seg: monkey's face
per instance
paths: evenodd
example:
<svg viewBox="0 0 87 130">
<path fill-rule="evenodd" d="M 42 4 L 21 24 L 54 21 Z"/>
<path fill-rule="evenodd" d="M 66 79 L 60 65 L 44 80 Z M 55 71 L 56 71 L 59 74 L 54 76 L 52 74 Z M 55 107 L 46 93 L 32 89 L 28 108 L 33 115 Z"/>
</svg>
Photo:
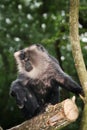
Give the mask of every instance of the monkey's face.
<svg viewBox="0 0 87 130">
<path fill-rule="evenodd" d="M 32 78 L 36 78 L 38 75 L 39 74 L 43 72 L 41 71 L 44 71 L 48 65 L 49 59 L 48 53 L 45 48 L 41 45 L 37 44 L 38 45 L 32 45 L 29 47 L 19 51 L 15 53 L 14 52 L 14 56 L 18 65 L 18 68 L 19 72 L 27 75 Z"/>
<path fill-rule="evenodd" d="M 27 48 L 26 49 L 18 51 L 19 52 L 14 53 L 14 56 L 18 65 L 18 68 L 19 72 L 23 72 L 24 74 L 24 71 L 28 72 L 32 70 L 33 68 L 32 64 L 31 63 L 30 54 Z"/>
</svg>

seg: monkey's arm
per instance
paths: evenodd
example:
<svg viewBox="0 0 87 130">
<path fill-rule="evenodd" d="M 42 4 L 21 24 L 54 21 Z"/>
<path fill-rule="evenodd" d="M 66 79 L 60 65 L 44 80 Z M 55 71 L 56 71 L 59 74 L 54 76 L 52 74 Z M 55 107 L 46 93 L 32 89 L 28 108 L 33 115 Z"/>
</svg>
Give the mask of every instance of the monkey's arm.
<svg viewBox="0 0 87 130">
<path fill-rule="evenodd" d="M 63 71 L 60 67 L 58 63 L 56 67 L 57 69 L 56 70 L 56 74 L 55 79 L 58 83 L 59 85 L 60 83 L 60 86 L 76 94 L 80 94 L 84 95 L 83 92 L 82 87 L 75 82 L 70 76 L 63 72 Z"/>
<path fill-rule="evenodd" d="M 72 78 L 68 76 L 64 76 L 63 78 L 62 76 L 63 80 L 62 82 L 57 79 L 57 80 L 61 87 L 62 87 L 76 94 L 82 94 L 83 96 L 83 91 L 81 87 L 81 86 L 78 85 Z"/>
<path fill-rule="evenodd" d="M 80 94 L 84 95 L 83 92 L 82 87 L 77 84 L 71 77 L 64 72 L 63 71 L 60 66 L 58 61 L 56 60 L 57 59 L 51 56 L 50 57 L 52 61 L 56 72 L 55 77 L 56 82 L 57 80 L 58 85 L 59 85 L 64 88 L 76 94 Z"/>
<path fill-rule="evenodd" d="M 17 105 L 21 110 L 24 114 L 26 119 L 27 117 L 28 119 L 34 116 L 35 116 L 35 113 L 36 115 L 38 111 L 39 113 L 39 108 L 40 106 L 39 105 L 36 97 L 29 86 L 27 86 L 23 83 L 27 80 L 24 76 L 23 78 L 23 75 L 20 75 L 16 80 L 12 82 L 10 89 L 10 95 L 13 96 L 17 104 Z"/>
</svg>

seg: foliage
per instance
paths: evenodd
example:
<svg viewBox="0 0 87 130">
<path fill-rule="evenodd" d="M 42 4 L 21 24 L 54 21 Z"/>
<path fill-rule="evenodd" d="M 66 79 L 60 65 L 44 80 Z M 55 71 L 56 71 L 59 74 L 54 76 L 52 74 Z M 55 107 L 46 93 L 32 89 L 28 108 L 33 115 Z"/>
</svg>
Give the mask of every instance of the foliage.
<svg viewBox="0 0 87 130">
<path fill-rule="evenodd" d="M 43 0 L 18 0 L 20 1 L 14 0 L 4 0 L 0 1 L 0 125 L 2 125 L 5 129 L 17 124 L 25 120 L 23 116 L 19 110 L 18 109 L 15 102 L 14 101 L 9 95 L 9 89 L 12 81 L 16 78 L 17 74 L 16 66 L 15 63 L 13 55 L 14 52 L 27 46 L 34 43 L 40 43 L 44 45 L 52 55 L 56 56 L 58 58 L 63 69 L 75 79 L 77 80 L 77 77 L 74 65 L 73 56 L 72 58 L 71 48 L 69 40 L 69 26 L 68 22 L 69 10 L 69 1 L 67 0 L 63 0 L 59 1 L 55 0 L 54 1 L 50 0 L 51 1 Z M 80 20 L 79 18 L 80 23 L 79 28 L 80 28 L 80 32 L 81 44 L 86 65 L 87 65 L 87 59 L 86 61 L 87 53 L 87 43 L 86 45 L 87 39 L 87 16 L 86 18 L 87 10 L 86 12 L 87 6 L 87 1 L 83 0 L 82 2 L 81 0 L 80 11 Z M 75 124 L 72 124 L 69 128 L 69 130 L 73 130 L 72 126 L 76 126 L 74 130 L 78 127 L 80 127 Z M 80 102 L 79 100 L 79 104 L 81 104 Z"/>
</svg>

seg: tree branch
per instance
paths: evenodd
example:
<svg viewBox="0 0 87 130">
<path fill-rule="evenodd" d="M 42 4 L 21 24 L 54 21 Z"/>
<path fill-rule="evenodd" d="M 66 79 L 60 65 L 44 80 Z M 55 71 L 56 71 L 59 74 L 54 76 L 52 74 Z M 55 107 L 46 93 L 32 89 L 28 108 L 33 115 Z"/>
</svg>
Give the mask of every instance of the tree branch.
<svg viewBox="0 0 87 130">
<path fill-rule="evenodd" d="M 77 106 L 76 106 L 74 98 L 71 100 L 72 99 L 67 99 L 60 103 L 53 106 L 54 105 L 50 105 L 46 108 L 46 112 L 45 112 L 42 114 L 41 114 L 30 120 L 26 121 L 23 123 L 8 130 L 51 130 L 55 129 L 55 130 L 59 128 L 63 127 L 71 123 L 72 122 L 73 122 L 77 119 L 79 114 Z"/>
<path fill-rule="evenodd" d="M 87 93 L 87 73 L 83 58 L 81 49 L 80 44 L 79 35 L 78 24 L 79 26 L 78 19 L 79 14 L 78 16 L 79 4 L 79 0 L 70 0 L 70 36 L 72 48 L 73 55 L 75 63 L 75 64 L 78 74 L 81 84 L 84 90 L 85 94 Z"/>
<path fill-rule="evenodd" d="M 84 91 L 85 97 L 84 99 L 85 103 L 83 114 L 81 125 L 81 130 L 86 130 L 87 128 L 87 73 L 83 58 L 81 50 L 79 36 L 78 26 L 79 22 L 78 24 L 79 10 L 79 0 L 70 0 L 70 36 L 72 47 L 73 56 L 75 61 L 75 65 L 77 70 L 80 81 Z"/>
</svg>

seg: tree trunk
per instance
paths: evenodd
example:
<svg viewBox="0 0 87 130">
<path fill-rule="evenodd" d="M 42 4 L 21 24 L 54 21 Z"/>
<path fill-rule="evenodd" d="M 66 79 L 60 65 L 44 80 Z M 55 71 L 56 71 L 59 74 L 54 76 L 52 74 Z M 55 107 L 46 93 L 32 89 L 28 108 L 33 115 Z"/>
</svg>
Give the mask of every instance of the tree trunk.
<svg viewBox="0 0 87 130">
<path fill-rule="evenodd" d="M 26 121 L 23 123 L 8 130 L 52 130 L 56 129 L 55 130 L 59 128 L 63 127 L 71 123 L 72 122 L 73 122 L 77 119 L 79 114 L 78 109 L 75 103 L 75 102 L 74 98 L 75 100 L 74 96 L 72 99 L 67 99 L 60 103 L 53 106 L 54 105 L 49 105 L 46 109 L 46 111 L 42 114 L 41 114 L 30 120 Z"/>
<path fill-rule="evenodd" d="M 83 58 L 80 45 L 79 34 L 78 28 L 79 22 L 78 24 L 79 10 L 79 0 L 70 0 L 70 37 L 72 46 L 72 50 L 75 63 L 75 64 L 79 78 L 84 91 L 85 97 L 84 99 L 85 103 L 83 114 L 82 122 L 81 126 L 81 130 L 86 130 L 87 128 L 87 73 Z"/>
</svg>

